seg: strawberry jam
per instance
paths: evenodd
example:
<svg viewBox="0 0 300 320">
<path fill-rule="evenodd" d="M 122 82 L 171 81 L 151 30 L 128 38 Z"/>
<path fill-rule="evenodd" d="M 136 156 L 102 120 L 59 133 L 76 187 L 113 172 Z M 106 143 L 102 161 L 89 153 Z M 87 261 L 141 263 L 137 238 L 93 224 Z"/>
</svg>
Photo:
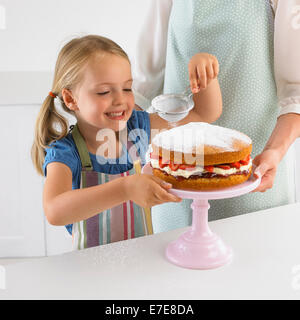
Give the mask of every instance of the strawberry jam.
<svg viewBox="0 0 300 320">
<path fill-rule="evenodd" d="M 248 165 L 250 161 L 250 155 L 248 155 L 248 156 L 241 160 L 236 162 L 231 163 L 227 163 L 214 165 L 210 165 L 204 166 L 205 171 L 208 171 L 205 173 L 209 173 L 214 174 L 214 168 L 219 168 L 223 170 L 228 170 L 232 168 L 238 169 L 242 166 Z M 162 169 L 167 166 L 169 166 L 172 171 L 176 171 L 179 169 L 183 170 L 192 169 L 196 167 L 195 165 L 179 164 L 175 164 L 172 160 L 163 162 L 161 157 L 159 157 L 159 167 Z M 151 158 L 153 159 L 157 159 L 157 156 L 153 156 L 153 158 L 151 153 Z"/>
<path fill-rule="evenodd" d="M 182 176 L 171 176 L 174 178 L 178 181 L 181 181 L 189 179 L 207 178 L 225 178 L 229 176 L 236 175 L 248 175 L 249 173 L 248 169 L 247 171 L 242 171 L 242 172 L 225 175 L 219 175 L 215 173 L 207 172 L 195 175 L 191 175 L 190 177 L 186 178 Z M 162 171 L 166 176 L 170 176 L 169 174 L 163 171 Z"/>
</svg>

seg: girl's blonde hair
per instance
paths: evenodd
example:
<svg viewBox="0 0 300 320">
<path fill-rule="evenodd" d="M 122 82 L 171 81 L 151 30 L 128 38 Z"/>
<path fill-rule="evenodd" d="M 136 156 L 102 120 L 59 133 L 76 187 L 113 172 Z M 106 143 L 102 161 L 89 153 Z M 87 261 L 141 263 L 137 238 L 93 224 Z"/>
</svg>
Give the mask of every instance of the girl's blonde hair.
<svg viewBox="0 0 300 320">
<path fill-rule="evenodd" d="M 82 76 L 81 71 L 94 54 L 101 52 L 117 55 L 125 58 L 129 61 L 127 54 L 118 44 L 107 38 L 95 35 L 90 35 L 73 39 L 64 46 L 59 53 L 55 68 L 54 78 L 51 92 L 60 99 L 63 109 L 70 114 L 75 114 L 64 104 L 61 91 L 65 88 L 70 90 L 80 83 Z M 52 142 L 64 138 L 68 133 L 68 121 L 56 110 L 54 102 L 54 97 L 48 95 L 42 105 L 36 121 L 34 142 L 32 147 L 31 154 L 34 165 L 39 174 L 43 175 L 43 171 L 42 167 L 45 159 L 45 150 Z"/>
</svg>

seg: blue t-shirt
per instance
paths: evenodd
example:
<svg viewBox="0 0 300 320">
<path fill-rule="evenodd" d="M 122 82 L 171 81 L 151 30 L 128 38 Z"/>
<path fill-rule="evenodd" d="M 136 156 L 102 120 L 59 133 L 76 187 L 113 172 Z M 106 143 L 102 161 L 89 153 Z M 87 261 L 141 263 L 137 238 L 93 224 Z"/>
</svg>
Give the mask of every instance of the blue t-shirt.
<svg viewBox="0 0 300 320">
<path fill-rule="evenodd" d="M 44 175 L 47 176 L 47 165 L 52 162 L 60 162 L 66 164 L 71 169 L 72 175 L 72 189 L 80 189 L 80 184 L 81 172 L 82 168 L 79 154 L 71 133 L 70 132 L 67 136 L 60 140 L 54 142 L 45 150 L 46 152 L 45 158 L 43 166 Z M 132 141 L 135 145 L 141 158 L 143 165 L 145 162 L 145 157 L 150 141 L 150 123 L 149 112 L 133 110 L 132 114 L 127 123 L 127 132 L 129 141 Z M 133 168 L 132 160 L 127 151 L 127 146 L 123 146 L 122 156 L 116 159 L 106 159 L 96 154 L 89 153 L 94 171 L 110 174 L 117 174 L 125 172 Z M 69 233 L 72 234 L 72 223 L 66 226 Z"/>
</svg>

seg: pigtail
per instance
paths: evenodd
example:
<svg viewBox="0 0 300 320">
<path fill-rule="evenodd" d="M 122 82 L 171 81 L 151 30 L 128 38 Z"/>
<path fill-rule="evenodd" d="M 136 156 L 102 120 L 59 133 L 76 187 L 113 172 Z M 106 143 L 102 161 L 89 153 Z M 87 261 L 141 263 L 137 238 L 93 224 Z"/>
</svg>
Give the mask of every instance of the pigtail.
<svg viewBox="0 0 300 320">
<path fill-rule="evenodd" d="M 64 137 L 68 134 L 68 121 L 56 110 L 54 102 L 54 97 L 48 95 L 41 107 L 41 108 L 36 121 L 35 128 L 34 142 L 31 151 L 31 155 L 33 163 L 38 173 L 42 175 L 44 174 L 42 169 L 45 157 L 45 148 L 49 147 L 49 144 Z"/>
</svg>

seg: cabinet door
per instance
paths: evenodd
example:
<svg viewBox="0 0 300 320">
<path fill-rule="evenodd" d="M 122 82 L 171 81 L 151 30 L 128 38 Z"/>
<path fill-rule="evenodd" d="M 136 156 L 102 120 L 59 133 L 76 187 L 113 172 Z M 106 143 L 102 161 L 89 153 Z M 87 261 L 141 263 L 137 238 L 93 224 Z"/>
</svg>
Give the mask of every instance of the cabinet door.
<svg viewBox="0 0 300 320">
<path fill-rule="evenodd" d="M 0 105 L 0 129 L 1 139 L 0 164 L 1 172 L 0 195 L 0 257 L 16 257 L 39 256 L 45 255 L 45 235 L 44 216 L 42 208 L 42 192 L 43 178 L 36 173 L 32 163 L 30 154 L 31 146 L 33 141 L 35 120 L 40 106 L 33 106 L 27 105 L 23 106 L 11 105 L 8 106 Z"/>
<path fill-rule="evenodd" d="M 68 252 L 72 250 L 72 238 L 70 234 L 69 234 L 64 226 L 51 226 L 45 218 L 45 227 L 46 249 L 46 255 L 49 256 L 60 254 Z M 58 111 L 64 118 L 68 120 L 69 125 L 75 125 L 76 121 L 75 117 L 67 113 L 61 108 L 60 104 L 57 104 L 56 107 Z"/>
</svg>

